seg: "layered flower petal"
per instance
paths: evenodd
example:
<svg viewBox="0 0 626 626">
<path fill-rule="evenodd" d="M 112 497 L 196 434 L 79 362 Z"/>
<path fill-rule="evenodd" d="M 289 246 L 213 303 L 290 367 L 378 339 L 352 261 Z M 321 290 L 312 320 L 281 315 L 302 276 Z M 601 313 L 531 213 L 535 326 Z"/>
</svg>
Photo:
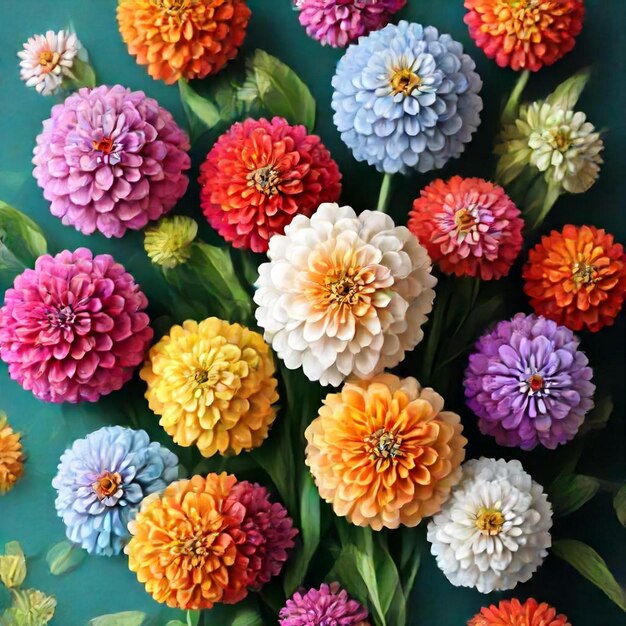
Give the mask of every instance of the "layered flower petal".
<svg viewBox="0 0 626 626">
<path fill-rule="evenodd" d="M 557 615 L 556 610 L 546 603 L 538 603 L 535 599 L 531 598 L 522 603 L 516 598 L 509 600 L 503 600 L 497 605 L 482 608 L 480 612 L 469 621 L 467 626 L 571 626 L 566 615 Z"/>
<path fill-rule="evenodd" d="M 167 269 L 171 269 L 186 262 L 191 254 L 191 244 L 197 235 L 198 225 L 191 217 L 177 216 L 161 218 L 158 223 L 145 229 L 144 236 L 144 248 L 148 256 L 153 263 Z"/>
<path fill-rule="evenodd" d="M 21 435 L 14 432 L 8 421 L 6 414 L 0 410 L 0 495 L 3 495 L 12 489 L 17 481 L 23 475 L 25 457 L 23 451 L 21 441 Z"/>
</svg>

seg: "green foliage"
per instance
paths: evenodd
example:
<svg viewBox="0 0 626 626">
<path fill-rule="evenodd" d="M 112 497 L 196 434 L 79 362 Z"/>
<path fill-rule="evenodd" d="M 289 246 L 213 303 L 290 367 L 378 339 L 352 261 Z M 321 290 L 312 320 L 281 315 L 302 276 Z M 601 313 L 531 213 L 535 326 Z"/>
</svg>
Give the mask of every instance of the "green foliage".
<svg viewBox="0 0 626 626">
<path fill-rule="evenodd" d="M 147 617 L 145 613 L 137 611 L 126 611 L 113 614 L 109 614 L 97 617 L 89 621 L 88 626 L 141 626 L 146 621 Z"/>
<path fill-rule="evenodd" d="M 225 605 L 217 604 L 213 609 L 202 612 L 201 626 L 264 626 L 264 621 L 254 598 L 250 597 L 248 599 L 235 605 Z"/>
<path fill-rule="evenodd" d="M 604 429 L 606 426 L 613 412 L 614 406 L 613 401 L 611 396 L 603 396 L 595 398 L 595 405 L 593 409 L 586 417 L 584 422 L 578 432 L 577 437 L 580 437 L 586 435 L 591 432 Z"/>
<path fill-rule="evenodd" d="M 46 556 L 46 560 L 48 564 L 50 572 L 54 575 L 60 575 L 68 573 L 74 570 L 82 563 L 86 556 L 86 551 L 66 540 L 65 540 L 54 545 L 48 552 Z"/>
<path fill-rule="evenodd" d="M 566 516 L 576 511 L 592 498 L 599 490 L 599 481 L 593 477 L 569 473 L 565 473 L 558 476 L 553 482 L 548 489 L 549 502 L 551 502 L 555 516 Z"/>
<path fill-rule="evenodd" d="M 546 98 L 546 102 L 552 105 L 557 105 L 566 110 L 572 110 L 576 105 L 584 89 L 590 78 L 590 68 L 585 68 L 563 82 Z"/>
<path fill-rule="evenodd" d="M 623 485 L 617 492 L 614 497 L 613 502 L 614 507 L 618 518 L 621 524 L 626 527 L 626 485 Z"/>
<path fill-rule="evenodd" d="M 624 592 L 609 570 L 606 563 L 594 549 L 580 541 L 569 539 L 562 539 L 553 542 L 552 550 L 554 554 L 571 565 L 582 575 L 599 588 L 616 604 L 626 612 L 626 598 Z"/>
</svg>

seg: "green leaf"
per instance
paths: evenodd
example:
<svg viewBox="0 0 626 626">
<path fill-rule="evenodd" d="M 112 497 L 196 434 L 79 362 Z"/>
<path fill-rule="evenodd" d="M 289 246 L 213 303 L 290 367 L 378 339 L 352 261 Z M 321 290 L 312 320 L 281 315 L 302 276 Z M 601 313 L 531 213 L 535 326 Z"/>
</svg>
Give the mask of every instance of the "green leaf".
<svg viewBox="0 0 626 626">
<path fill-rule="evenodd" d="M 399 531 L 401 535 L 400 576 L 405 595 L 408 600 L 413 588 L 415 580 L 421 564 L 421 557 L 426 545 L 426 536 L 424 528 L 412 528 L 402 527 Z"/>
<path fill-rule="evenodd" d="M 168 622 L 167 623 L 165 626 L 186 626 L 186 623 L 183 622 L 179 620 L 172 620 Z"/>
<path fill-rule="evenodd" d="M 68 573 L 77 568 L 85 558 L 86 552 L 82 549 L 68 541 L 64 540 L 51 548 L 47 553 L 46 558 L 50 571 L 54 575 L 60 575 Z"/>
<path fill-rule="evenodd" d="M 310 562 L 318 547 L 320 540 L 320 499 L 317 489 L 309 472 L 305 470 L 300 499 L 300 535 L 301 545 L 291 557 L 285 575 L 283 586 L 286 595 L 290 596 L 301 583 L 308 569 Z"/>
<path fill-rule="evenodd" d="M 76 90 L 84 87 L 95 88 L 97 81 L 95 71 L 88 59 L 82 59 L 77 57 L 74 60 L 71 70 L 71 75 L 64 79 L 63 84 L 64 89 Z"/>
<path fill-rule="evenodd" d="M 213 609 L 202 612 L 204 626 L 264 626 L 264 622 L 258 608 L 255 600 L 251 599 L 233 606 L 223 605 L 216 605 Z"/>
<path fill-rule="evenodd" d="M 200 619 L 200 611 L 196 611 L 189 610 L 187 613 L 186 618 L 186 622 L 187 626 L 198 626 Z"/>
<path fill-rule="evenodd" d="M 247 61 L 247 70 L 246 79 L 238 94 L 239 99 L 249 106 L 253 106 L 258 103 L 271 114 L 283 117 L 293 124 L 303 124 L 311 132 L 315 124 L 315 101 L 310 91 L 306 85 L 291 68 L 278 59 L 262 50 L 256 50 Z"/>
<path fill-rule="evenodd" d="M 549 502 L 551 502 L 555 516 L 565 516 L 574 512 L 595 496 L 599 489 L 599 483 L 593 477 L 568 473 L 559 475 L 553 482 L 548 489 Z"/>
<path fill-rule="evenodd" d="M 509 97 L 505 106 L 501 118 L 502 125 L 513 124 L 518 116 L 520 99 L 529 79 L 530 73 L 527 69 L 520 74 L 520 75 Z"/>
<path fill-rule="evenodd" d="M 545 219 L 563 191 L 561 183 L 551 180 L 547 185 L 547 189 L 536 218 L 532 224 L 531 230 L 536 230 L 542 225 Z"/>
<path fill-rule="evenodd" d="M 182 105 L 188 121 L 190 134 L 193 141 L 205 132 L 211 130 L 221 122 L 221 116 L 217 107 L 214 103 L 200 95 L 193 89 L 185 79 L 181 78 L 178 82 L 180 96 Z"/>
<path fill-rule="evenodd" d="M 593 548 L 577 540 L 563 539 L 554 542 L 552 548 L 554 554 L 571 565 L 582 575 L 599 588 L 616 604 L 624 611 L 626 611 L 626 598 L 624 592 L 608 568 L 605 562 Z"/>
<path fill-rule="evenodd" d="M 33 220 L 13 207 L 0 200 L 0 287 L 9 286 L 17 274 L 21 273 L 26 267 L 33 267 L 37 258 L 47 252 L 47 244 L 42 230 Z"/>
<path fill-rule="evenodd" d="M 626 527 L 626 485 L 623 485 L 618 491 L 614 497 L 613 504 L 618 518 L 621 524 Z"/>
<path fill-rule="evenodd" d="M 562 83 L 550 94 L 546 100 L 550 104 L 557 105 L 566 110 L 570 110 L 574 108 L 590 77 L 590 69 L 586 68 Z"/>
<path fill-rule="evenodd" d="M 594 430 L 600 430 L 604 428 L 608 422 L 613 412 L 614 406 L 613 401 L 611 396 L 603 396 L 598 399 L 596 399 L 595 406 L 592 410 L 586 417 L 584 422 L 579 430 L 577 435 L 578 437 L 583 436 Z"/>
<path fill-rule="evenodd" d="M 0 557 L 0 582 L 10 589 L 18 587 L 24 582 L 27 572 L 25 556 L 19 542 L 13 541 L 5 544 L 4 552 Z M 0 429 L 2 426 L 3 417 L 3 412 L 0 410 Z"/>
<path fill-rule="evenodd" d="M 148 617 L 145 613 L 137 611 L 126 611 L 113 614 L 104 615 L 94 618 L 88 622 L 88 626 L 141 626 Z"/>
</svg>

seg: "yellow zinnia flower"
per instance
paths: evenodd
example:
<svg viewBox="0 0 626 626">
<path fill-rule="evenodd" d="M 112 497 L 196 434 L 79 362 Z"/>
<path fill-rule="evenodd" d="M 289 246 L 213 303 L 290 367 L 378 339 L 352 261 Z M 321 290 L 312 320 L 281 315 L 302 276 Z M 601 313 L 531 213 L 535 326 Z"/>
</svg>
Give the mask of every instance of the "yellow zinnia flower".
<svg viewBox="0 0 626 626">
<path fill-rule="evenodd" d="M 146 395 L 150 408 L 161 417 L 160 423 L 179 445 L 184 446 L 196 444 L 203 456 L 209 457 L 217 453 L 237 453 L 260 446 L 276 416 L 273 404 L 278 400 L 274 361 L 269 348 L 260 335 L 238 324 L 232 324 L 213 317 L 200 322 L 188 320 L 181 326 L 177 325 L 151 349 L 140 376 L 148 385 Z"/>
<path fill-rule="evenodd" d="M 19 433 L 15 433 L 8 423 L 7 417 L 5 413 L 0 410 L 0 496 L 12 489 L 15 483 L 23 475 L 23 465 L 25 458 L 22 451 L 22 447 Z"/>
<path fill-rule="evenodd" d="M 156 223 L 146 228 L 144 234 L 144 248 L 148 256 L 153 263 L 167 269 L 173 268 L 187 261 L 191 253 L 191 245 L 197 234 L 198 228 L 197 223 L 191 218 L 184 216 L 163 217 Z"/>
</svg>

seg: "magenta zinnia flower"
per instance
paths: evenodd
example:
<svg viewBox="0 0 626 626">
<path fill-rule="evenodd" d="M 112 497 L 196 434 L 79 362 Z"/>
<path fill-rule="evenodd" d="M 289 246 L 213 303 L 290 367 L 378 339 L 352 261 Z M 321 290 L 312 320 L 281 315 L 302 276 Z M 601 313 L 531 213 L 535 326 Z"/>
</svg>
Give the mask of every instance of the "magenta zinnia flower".
<svg viewBox="0 0 626 626">
<path fill-rule="evenodd" d="M 248 588 L 258 590 L 273 577 L 279 574 L 288 557 L 288 551 L 294 547 L 294 538 L 298 533 L 284 505 L 270 502 L 268 491 L 263 487 L 243 480 L 234 486 L 229 497 L 245 507 L 246 513 L 241 526 L 246 535 L 246 540 L 241 550 L 248 558 Z"/>
<path fill-rule="evenodd" d="M 326 45 L 334 47 L 345 47 L 352 42 L 356 41 L 360 36 L 383 27 L 389 22 L 393 14 L 397 13 L 406 4 L 406 0 L 295 0 L 295 6 L 299 11 L 299 21 L 306 29 L 308 35 Z"/>
<path fill-rule="evenodd" d="M 13 287 L 6 292 L 4 305 L 0 310 L 0 357 L 8 364 L 10 376 L 41 400 L 55 402 L 96 401 L 100 397 L 120 388 L 131 378 L 133 371 L 142 361 L 153 334 L 145 309 L 148 301 L 130 274 L 109 255 L 94 255 L 84 247 L 72 252 L 64 251 L 55 256 L 43 255 L 37 261 L 34 269 L 27 269 L 15 279 Z"/>
<path fill-rule="evenodd" d="M 34 175 L 46 198 L 51 202 L 50 211 L 67 225 L 71 225 L 86 235 L 98 230 L 107 237 L 121 237 L 127 229 L 138 230 L 170 210 L 185 193 L 189 181 L 185 173 L 190 167 L 189 140 L 169 113 L 141 91 L 133 92 L 120 85 L 81 89 L 52 109 L 51 118 L 45 121 L 34 151 Z"/>
<path fill-rule="evenodd" d="M 502 321 L 491 331 L 482 336 L 476 344 L 476 352 L 471 355 L 464 382 L 467 404 L 478 417 L 481 432 L 493 436 L 500 445 L 530 450 L 539 444 L 551 449 L 572 439 L 583 422 L 586 414 L 593 406 L 594 385 L 591 381 L 593 372 L 584 353 L 578 349 L 580 341 L 569 329 L 543 317 L 519 313 L 510 321 Z"/>
<path fill-rule="evenodd" d="M 367 610 L 356 601 L 350 598 L 345 590 L 341 589 L 339 583 L 333 583 L 329 585 L 323 584 L 319 589 L 311 589 L 305 593 L 297 592 L 290 598 L 280 612 L 279 617 L 279 626 L 306 626 L 319 625 L 346 626 L 368 626 L 367 618 L 368 614 Z"/>
</svg>

